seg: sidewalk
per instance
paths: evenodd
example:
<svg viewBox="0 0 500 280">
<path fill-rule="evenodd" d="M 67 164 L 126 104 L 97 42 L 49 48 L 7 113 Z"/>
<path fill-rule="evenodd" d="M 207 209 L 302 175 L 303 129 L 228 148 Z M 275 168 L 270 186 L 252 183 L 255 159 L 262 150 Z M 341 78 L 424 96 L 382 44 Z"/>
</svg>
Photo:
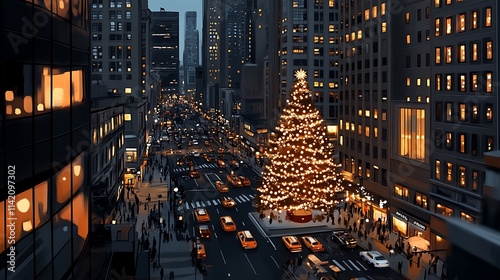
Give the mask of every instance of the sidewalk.
<svg viewBox="0 0 500 280">
<path fill-rule="evenodd" d="M 351 230 L 351 235 L 358 240 L 358 245 L 365 250 L 375 250 L 380 252 L 385 258 L 389 260 L 390 268 L 396 271 L 398 270 L 398 263 L 402 262 L 401 275 L 408 279 L 415 280 L 427 279 L 432 280 L 441 279 L 441 266 L 437 267 L 436 274 L 431 268 L 429 271 L 431 255 L 427 253 L 423 253 L 418 259 L 418 253 L 414 255 L 411 262 L 404 252 L 391 254 L 387 247 L 389 243 L 394 248 L 399 235 L 385 231 L 386 241 L 385 245 L 379 241 L 377 233 L 377 223 L 361 223 L 362 218 L 356 212 L 350 218 L 348 217 L 349 207 L 346 207 L 347 211 L 342 209 L 334 211 L 334 217 L 333 222 L 331 219 L 320 221 L 305 223 L 304 224 L 292 222 L 286 219 L 284 211 L 280 214 L 275 213 L 276 218 L 269 224 L 269 217 L 270 211 L 265 212 L 265 217 L 261 219 L 258 212 L 249 213 L 249 217 L 258 228 L 265 232 L 267 236 L 280 236 L 288 234 L 296 235 L 309 233 L 322 232 L 330 230 L 341 229 Z M 354 224 L 363 231 L 354 231 Z M 405 240 L 403 248 L 407 248 L 408 244 Z M 367 234 L 365 239 L 365 229 Z"/>
<path fill-rule="evenodd" d="M 152 250 L 155 241 L 157 250 L 155 256 L 159 267 L 155 269 L 153 261 L 149 263 L 150 276 L 149 279 L 161 279 L 160 274 L 160 267 L 163 267 L 164 271 L 163 279 L 169 279 L 170 273 L 173 272 L 175 279 L 188 280 L 199 279 L 203 279 L 202 275 L 192 263 L 191 252 L 193 245 L 193 241 L 187 241 L 188 233 L 177 230 L 174 225 L 175 219 L 172 209 L 173 205 L 170 206 L 169 188 L 170 180 L 168 173 L 166 180 L 160 179 L 161 175 L 159 165 L 163 165 L 163 168 L 166 168 L 167 161 L 165 157 L 161 159 L 160 152 L 156 152 L 154 159 L 159 161 L 158 165 L 153 164 L 154 171 L 143 166 L 145 180 L 135 185 L 134 192 L 140 201 L 139 212 L 136 216 L 135 228 L 138 236 L 138 244 L 137 253 L 142 252 L 141 240 L 143 239 L 143 222 L 145 228 L 146 236 Z M 155 226 L 153 219 L 150 226 L 148 220 L 152 210 L 158 212 L 158 216 L 165 220 L 168 238 L 164 239 L 165 235 L 159 231 L 164 226 Z M 132 193 L 128 198 L 125 194 L 125 203 L 128 204 L 128 199 L 135 203 L 135 197 Z M 149 175 L 153 175 L 151 183 L 149 181 Z M 137 274 L 141 268 L 137 265 Z M 152 200 L 147 202 L 148 195 Z"/>
</svg>

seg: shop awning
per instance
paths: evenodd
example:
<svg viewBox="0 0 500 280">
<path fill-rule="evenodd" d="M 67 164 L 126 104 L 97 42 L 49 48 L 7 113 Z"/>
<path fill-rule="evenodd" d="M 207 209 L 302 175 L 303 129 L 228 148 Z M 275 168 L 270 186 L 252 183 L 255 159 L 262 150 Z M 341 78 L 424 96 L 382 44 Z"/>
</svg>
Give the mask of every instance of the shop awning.
<svg viewBox="0 0 500 280">
<path fill-rule="evenodd" d="M 419 236 L 414 236 L 409 238 L 408 238 L 407 242 L 408 241 L 413 252 L 415 247 L 417 252 L 420 251 L 426 251 L 429 249 L 430 243 L 430 242 L 423 238 Z"/>
</svg>

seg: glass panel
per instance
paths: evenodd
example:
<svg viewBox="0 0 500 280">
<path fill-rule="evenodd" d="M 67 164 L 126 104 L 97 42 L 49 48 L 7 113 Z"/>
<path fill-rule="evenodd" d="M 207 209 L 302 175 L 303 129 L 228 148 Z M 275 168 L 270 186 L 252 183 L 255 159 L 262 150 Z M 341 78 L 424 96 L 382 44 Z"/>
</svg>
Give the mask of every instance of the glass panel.
<svg viewBox="0 0 500 280">
<path fill-rule="evenodd" d="M 71 235 L 71 232 L 70 232 L 72 224 L 71 223 L 71 204 L 68 204 L 59 212 L 53 217 L 53 239 L 58 241 L 53 244 L 54 251 L 53 249 L 54 254 L 58 253 L 66 243 L 69 243 Z"/>
<path fill-rule="evenodd" d="M 73 162 L 72 183 L 73 187 L 72 188 L 72 193 L 73 195 L 77 192 L 79 191 L 83 184 L 84 180 L 84 176 L 85 172 L 84 167 L 85 169 L 85 165 L 83 161 L 84 157 L 82 156 L 85 154 L 82 154 L 76 158 Z"/>
<path fill-rule="evenodd" d="M 34 202 L 35 200 L 34 207 L 35 212 L 34 223 L 35 228 L 46 222 L 49 218 L 49 214 L 48 187 L 48 181 L 44 181 L 34 188 L 35 192 Z"/>
<path fill-rule="evenodd" d="M 4 206 L 5 208 L 5 204 L 2 200 L 2 202 L 0 202 L 0 253 L 4 251 L 5 249 L 5 239 L 6 235 L 5 233 L 6 229 L 5 224 L 5 211 Z"/>
<path fill-rule="evenodd" d="M 24 238 L 20 241 L 15 243 L 16 251 L 16 264 L 15 273 L 8 273 L 7 279 L 35 279 L 34 274 L 34 269 L 33 252 L 34 248 L 33 243 L 33 234 L 31 233 Z"/>
<path fill-rule="evenodd" d="M 89 229 L 88 223 L 89 221 L 88 206 L 88 202 L 82 191 L 73 199 L 73 221 L 75 225 L 75 230 L 73 233 L 73 245 L 74 249 L 73 254 L 73 258 L 76 259 L 80 254 L 86 239 L 88 235 Z"/>
<path fill-rule="evenodd" d="M 64 167 L 59 172 L 54 175 L 53 186 L 54 184 L 53 193 L 53 203 L 54 211 L 57 211 L 61 206 L 63 204 L 69 200 L 71 192 L 71 179 L 70 166 L 69 164 Z"/>
<path fill-rule="evenodd" d="M 32 205 L 33 200 L 32 193 L 33 195 L 32 188 L 28 190 L 16 195 L 15 200 L 16 198 L 16 211 L 15 215 L 16 219 L 16 225 L 15 229 L 16 235 L 16 242 L 22 238 L 26 235 L 33 230 L 33 203 Z"/>
<path fill-rule="evenodd" d="M 35 234 L 35 246 L 36 250 L 35 254 L 36 262 L 36 273 L 37 275 L 51 262 L 52 258 L 52 249 L 51 228 L 51 221 L 45 224 L 41 228 L 36 229 Z"/>
</svg>

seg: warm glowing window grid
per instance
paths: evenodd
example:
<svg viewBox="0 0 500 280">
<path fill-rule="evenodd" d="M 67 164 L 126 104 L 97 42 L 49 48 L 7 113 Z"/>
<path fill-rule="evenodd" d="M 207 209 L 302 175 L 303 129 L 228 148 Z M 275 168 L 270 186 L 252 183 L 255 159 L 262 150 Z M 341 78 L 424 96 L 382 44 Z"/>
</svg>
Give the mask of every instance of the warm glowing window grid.
<svg viewBox="0 0 500 280">
<path fill-rule="evenodd" d="M 409 189 L 398 184 L 395 184 L 395 190 L 394 188 L 395 194 L 396 196 L 402 198 L 408 199 L 409 195 Z"/>
<path fill-rule="evenodd" d="M 441 162 L 438 160 L 436 160 L 435 163 L 435 175 L 436 179 L 441 179 Z"/>
<path fill-rule="evenodd" d="M 459 47 L 459 62 L 463 63 L 466 62 L 466 46 L 465 44 L 461 44 Z"/>
<path fill-rule="evenodd" d="M 466 185 L 466 167 L 462 166 L 459 166 L 459 184 L 461 187 L 465 187 Z"/>
<path fill-rule="evenodd" d="M 399 151 L 399 155 L 413 159 L 420 160 L 424 160 L 425 154 L 425 110 L 421 109 L 404 108 L 400 108 L 400 125 L 399 123 L 400 130 Z"/>
<path fill-rule="evenodd" d="M 446 179 L 448 182 L 452 182 L 453 176 L 453 163 L 449 162 L 445 163 L 447 164 L 447 175 Z"/>
</svg>

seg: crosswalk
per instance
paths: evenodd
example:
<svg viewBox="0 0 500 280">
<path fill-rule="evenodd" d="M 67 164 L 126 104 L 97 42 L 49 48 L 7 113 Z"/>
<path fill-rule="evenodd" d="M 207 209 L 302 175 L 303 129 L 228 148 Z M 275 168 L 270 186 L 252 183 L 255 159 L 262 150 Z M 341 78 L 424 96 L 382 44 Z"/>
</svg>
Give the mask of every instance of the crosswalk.
<svg viewBox="0 0 500 280">
<path fill-rule="evenodd" d="M 212 169 L 219 168 L 217 164 L 213 163 L 207 163 L 203 164 L 195 166 L 194 167 L 195 170 L 206 169 Z M 190 171 L 190 167 L 180 167 L 176 168 L 173 168 L 173 171 L 177 173 L 183 172 L 187 172 Z"/>
<path fill-rule="evenodd" d="M 221 204 L 221 203 L 220 199 L 213 199 L 211 200 L 187 202 L 186 201 L 185 207 L 188 211 L 190 209 L 201 208 L 199 207 L 204 208 L 210 206 L 216 206 Z M 255 195 L 254 194 L 244 195 L 246 194 L 242 194 L 240 195 L 232 198 L 239 204 L 252 201 L 255 197 Z"/>
<path fill-rule="evenodd" d="M 353 261 L 351 260 L 341 260 L 343 261 L 332 260 L 332 261 L 340 270 L 344 271 L 348 270 L 355 271 L 360 271 L 365 270 L 365 271 L 369 269 L 367 266 L 358 260 Z"/>
</svg>

